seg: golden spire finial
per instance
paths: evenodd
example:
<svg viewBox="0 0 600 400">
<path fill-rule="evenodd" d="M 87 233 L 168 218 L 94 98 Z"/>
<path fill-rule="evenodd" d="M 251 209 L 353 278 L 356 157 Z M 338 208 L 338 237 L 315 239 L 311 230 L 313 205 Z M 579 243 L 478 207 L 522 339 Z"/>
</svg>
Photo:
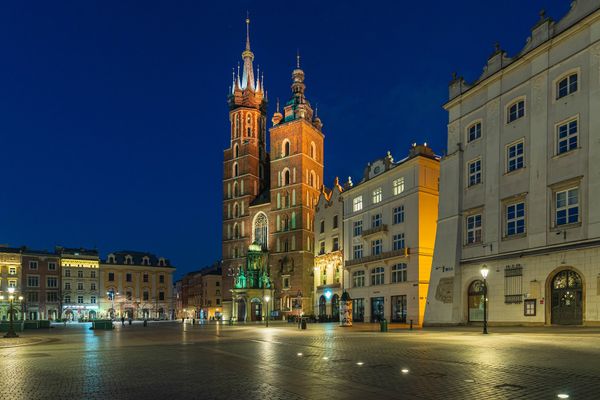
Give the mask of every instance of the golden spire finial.
<svg viewBox="0 0 600 400">
<path fill-rule="evenodd" d="M 250 20 L 249 15 L 249 11 L 247 11 L 246 26 L 247 24 L 247 37 L 246 46 L 246 50 L 250 50 L 250 46 L 249 31 Z"/>
</svg>

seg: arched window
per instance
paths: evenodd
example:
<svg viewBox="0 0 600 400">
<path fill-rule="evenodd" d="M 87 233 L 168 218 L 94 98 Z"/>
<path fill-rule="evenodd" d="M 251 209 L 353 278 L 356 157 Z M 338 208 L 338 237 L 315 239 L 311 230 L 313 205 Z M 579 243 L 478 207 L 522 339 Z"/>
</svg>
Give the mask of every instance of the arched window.
<svg viewBox="0 0 600 400">
<path fill-rule="evenodd" d="M 285 157 L 289 156 L 290 154 L 290 141 L 287 139 L 285 139 L 282 144 L 282 156 Z"/>
<path fill-rule="evenodd" d="M 316 188 L 316 177 L 315 172 L 311 170 L 310 175 L 309 181 L 309 185 L 314 188 Z"/>
<path fill-rule="evenodd" d="M 240 136 L 240 115 L 239 113 L 235 115 L 235 136 L 236 138 Z"/>
<path fill-rule="evenodd" d="M 332 316 L 334 319 L 335 320 L 339 319 L 339 296 L 336 294 L 334 294 L 331 299 L 332 315 Z"/>
<path fill-rule="evenodd" d="M 267 249 L 268 231 L 268 220 L 266 214 L 260 212 L 255 216 L 254 223 L 254 235 L 253 242 L 260 244 L 264 251 Z"/>
<path fill-rule="evenodd" d="M 239 193 L 238 188 L 238 183 L 236 182 L 234 182 L 233 187 L 233 195 L 234 197 L 238 197 Z"/>
<path fill-rule="evenodd" d="M 478 322 L 483 321 L 484 303 L 484 286 L 482 280 L 475 280 L 469 285 L 468 292 L 468 319 L 471 323 L 475 321 Z"/>
<path fill-rule="evenodd" d="M 238 158 L 239 156 L 239 145 L 236 143 L 234 146 L 234 158 Z"/>
<path fill-rule="evenodd" d="M 236 161 L 233 165 L 232 171 L 232 175 L 235 177 L 237 177 L 239 173 L 238 163 Z"/>
<path fill-rule="evenodd" d="M 311 142 L 310 147 L 310 157 L 314 159 L 316 159 L 316 146 L 314 142 Z"/>
<path fill-rule="evenodd" d="M 233 208 L 233 212 L 234 218 L 238 218 L 239 216 L 239 208 L 237 203 L 235 203 Z"/>
<path fill-rule="evenodd" d="M 251 124 L 252 126 L 251 116 L 249 112 L 247 115 L 246 125 L 247 127 L 247 135 L 248 137 L 252 136 L 252 129 Z"/>
<path fill-rule="evenodd" d="M 238 224 L 236 222 L 234 225 L 234 239 L 238 239 L 240 236 L 240 229 Z"/>
<path fill-rule="evenodd" d="M 282 219 L 283 223 L 283 230 L 287 231 L 288 229 L 289 231 L 289 217 L 286 215 L 284 215 Z"/>
<path fill-rule="evenodd" d="M 326 299 L 324 295 L 321 295 L 319 299 L 319 316 L 324 317 L 326 316 Z"/>
<path fill-rule="evenodd" d="M 286 168 L 283 173 L 283 184 L 286 185 L 290 185 L 291 182 L 290 177 L 290 173 L 289 169 Z"/>
</svg>

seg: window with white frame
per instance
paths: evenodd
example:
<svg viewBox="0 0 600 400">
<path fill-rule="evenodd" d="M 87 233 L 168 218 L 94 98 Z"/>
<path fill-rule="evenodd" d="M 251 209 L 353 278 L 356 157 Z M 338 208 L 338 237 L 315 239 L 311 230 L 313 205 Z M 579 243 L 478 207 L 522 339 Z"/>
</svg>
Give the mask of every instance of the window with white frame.
<svg viewBox="0 0 600 400">
<path fill-rule="evenodd" d="M 47 287 L 50 288 L 58 288 L 58 278 L 56 277 L 47 277 Z"/>
<path fill-rule="evenodd" d="M 398 195 L 402 193 L 404 190 L 404 179 L 402 176 L 401 178 L 394 179 L 392 184 L 393 186 L 393 193 L 394 195 Z"/>
<path fill-rule="evenodd" d="M 353 236 L 356 237 L 361 235 L 362 233 L 362 220 L 360 221 L 354 221 L 353 224 Z"/>
<path fill-rule="evenodd" d="M 365 271 L 363 270 L 357 270 L 359 271 L 354 271 L 352 275 L 353 279 L 353 287 L 364 287 L 365 285 Z"/>
<path fill-rule="evenodd" d="M 29 275 L 27 278 L 27 286 L 30 287 L 39 287 L 39 276 L 35 276 Z"/>
<path fill-rule="evenodd" d="M 82 304 L 84 303 L 84 299 L 83 296 L 78 296 L 77 301 L 78 304 Z"/>
<path fill-rule="evenodd" d="M 480 138 L 481 136 L 481 130 L 482 126 L 481 122 L 476 122 L 468 127 L 467 131 L 468 133 L 468 142 L 470 142 Z"/>
<path fill-rule="evenodd" d="M 376 188 L 372 193 L 372 200 L 373 204 L 376 204 L 382 201 L 382 188 Z"/>
<path fill-rule="evenodd" d="M 559 99 L 575 92 L 578 90 L 578 73 L 574 73 L 558 81 L 556 89 L 557 97 L 555 98 Z"/>
<path fill-rule="evenodd" d="M 358 196 L 353 199 L 353 211 L 356 212 L 362 210 L 362 196 Z"/>
<path fill-rule="evenodd" d="M 524 116 L 525 114 L 525 101 L 523 100 L 519 100 L 514 103 L 508 107 L 507 114 L 507 122 L 510 123 Z"/>
<path fill-rule="evenodd" d="M 401 233 L 393 235 L 393 250 L 397 250 L 404 249 L 405 247 L 405 237 L 404 233 Z"/>
<path fill-rule="evenodd" d="M 475 214 L 467 216 L 466 220 L 467 244 L 474 244 L 482 242 L 482 214 Z"/>
<path fill-rule="evenodd" d="M 393 208 L 393 224 L 396 224 L 403 223 L 405 215 L 404 214 L 404 205 L 400 205 L 400 206 Z"/>
<path fill-rule="evenodd" d="M 372 215 L 372 228 L 376 228 L 382 225 L 382 214 L 380 213 L 376 213 L 378 214 Z"/>
<path fill-rule="evenodd" d="M 393 283 L 406 282 L 407 280 L 407 264 L 405 263 L 398 263 L 400 264 L 396 264 L 391 267 L 391 282 Z"/>
<path fill-rule="evenodd" d="M 471 186 L 481 183 L 482 173 L 482 168 L 481 159 L 477 159 L 468 163 L 468 185 Z"/>
<path fill-rule="evenodd" d="M 579 120 L 576 119 L 557 125 L 557 154 L 562 154 L 574 149 L 578 148 L 578 121 Z"/>
<path fill-rule="evenodd" d="M 363 254 L 363 248 L 362 244 L 358 244 L 353 246 L 353 259 L 358 259 L 362 258 Z"/>
<path fill-rule="evenodd" d="M 29 261 L 29 269 L 33 270 L 37 270 L 38 268 L 38 261 L 34 261 L 33 260 Z"/>
<path fill-rule="evenodd" d="M 77 290 L 84 290 L 83 282 L 78 282 L 77 286 Z"/>
<path fill-rule="evenodd" d="M 521 201 L 521 202 L 506 205 L 505 211 L 506 213 L 506 236 L 511 236 L 524 234 L 526 229 L 525 208 L 525 203 Z"/>
<path fill-rule="evenodd" d="M 383 285 L 384 283 L 384 274 L 385 272 L 384 267 L 376 267 L 371 270 L 371 285 Z"/>
<path fill-rule="evenodd" d="M 96 304 L 96 296 L 91 296 L 90 299 L 90 303 L 92 304 Z"/>
<path fill-rule="evenodd" d="M 371 241 L 371 255 L 380 255 L 382 252 L 382 240 L 380 239 L 375 240 Z"/>
<path fill-rule="evenodd" d="M 511 144 L 507 146 L 506 150 L 507 168 L 507 172 L 511 172 L 520 169 L 524 167 L 524 141 L 522 140 Z"/>
<path fill-rule="evenodd" d="M 580 213 L 579 187 L 574 187 L 569 189 L 559 191 L 555 193 L 555 225 L 558 226 L 576 223 L 579 223 Z"/>
<path fill-rule="evenodd" d="M 48 270 L 51 271 L 56 271 L 57 268 L 57 264 L 54 262 L 49 262 L 48 265 Z"/>
</svg>

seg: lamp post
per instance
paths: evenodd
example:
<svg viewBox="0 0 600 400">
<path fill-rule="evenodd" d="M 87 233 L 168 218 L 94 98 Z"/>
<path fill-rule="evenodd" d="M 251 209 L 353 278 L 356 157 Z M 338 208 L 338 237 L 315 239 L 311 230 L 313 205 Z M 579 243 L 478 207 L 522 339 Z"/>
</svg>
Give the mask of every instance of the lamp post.
<svg viewBox="0 0 600 400">
<path fill-rule="evenodd" d="M 9 297 L 8 295 L 9 303 L 9 328 L 7 332 L 4 336 L 6 338 L 15 338 L 20 337 L 16 333 L 14 329 L 14 306 L 13 306 L 15 295 L 14 296 L 15 291 L 15 287 L 8 287 Z M 23 296 L 19 296 L 19 301 L 23 300 Z M 3 295 L 2 298 L 3 300 Z"/>
<path fill-rule="evenodd" d="M 111 320 L 114 320 L 114 317 L 116 313 L 115 310 L 114 305 L 114 301 L 115 293 L 117 295 L 120 293 L 116 292 L 116 293 L 112 290 L 106 293 L 112 302 L 112 311 Z"/>
<path fill-rule="evenodd" d="M 484 308 L 483 313 L 484 311 L 483 330 L 483 334 L 488 334 L 487 325 L 487 283 L 486 279 L 488 275 L 489 271 L 488 267 L 484 264 L 481 269 L 480 272 L 483 278 L 483 294 Z"/>
<path fill-rule="evenodd" d="M 270 296 L 268 295 L 267 294 L 264 298 L 266 302 L 267 309 L 266 316 L 266 327 L 270 326 L 269 325 L 269 306 Z"/>
</svg>

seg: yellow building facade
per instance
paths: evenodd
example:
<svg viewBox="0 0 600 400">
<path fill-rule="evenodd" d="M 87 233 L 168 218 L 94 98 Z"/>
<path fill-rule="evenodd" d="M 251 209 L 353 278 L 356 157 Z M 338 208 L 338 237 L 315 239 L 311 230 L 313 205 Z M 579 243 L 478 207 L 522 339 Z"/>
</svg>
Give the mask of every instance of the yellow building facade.
<svg viewBox="0 0 600 400">
<path fill-rule="evenodd" d="M 0 296 L 2 296 L 4 300 L 0 300 L 0 320 L 8 320 L 8 304 L 9 288 L 14 288 L 16 296 L 19 296 L 21 288 L 21 253 L 20 249 L 4 247 L 0 247 Z M 18 320 L 20 317 L 20 312 L 14 315 Z"/>
</svg>

